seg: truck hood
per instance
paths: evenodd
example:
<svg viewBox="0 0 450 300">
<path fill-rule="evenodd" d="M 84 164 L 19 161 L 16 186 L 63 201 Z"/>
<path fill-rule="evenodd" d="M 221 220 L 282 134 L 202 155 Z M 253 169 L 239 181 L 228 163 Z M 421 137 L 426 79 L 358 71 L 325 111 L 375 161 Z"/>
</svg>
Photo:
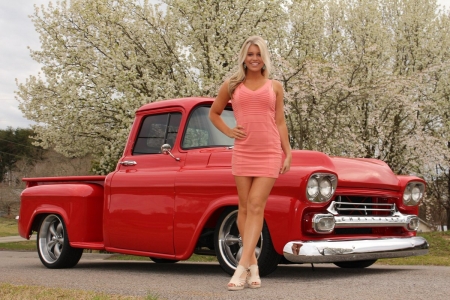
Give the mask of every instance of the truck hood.
<svg viewBox="0 0 450 300">
<path fill-rule="evenodd" d="M 330 157 L 335 166 L 338 177 L 338 187 L 349 188 L 371 188 L 378 189 L 399 190 L 399 179 L 392 171 L 387 164 L 382 161 L 374 159 L 352 158 L 334 157 Z"/>
</svg>

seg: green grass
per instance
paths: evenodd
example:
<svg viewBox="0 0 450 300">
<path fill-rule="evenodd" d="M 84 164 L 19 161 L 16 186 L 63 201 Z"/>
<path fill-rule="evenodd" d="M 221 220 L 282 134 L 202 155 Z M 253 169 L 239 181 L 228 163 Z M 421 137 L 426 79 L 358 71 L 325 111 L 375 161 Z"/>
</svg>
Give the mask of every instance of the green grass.
<svg viewBox="0 0 450 300">
<path fill-rule="evenodd" d="M 36 246 L 36 242 L 33 238 L 33 240 L 20 242 L 14 242 L 4 243 L 0 243 L 0 250 L 19 251 L 35 251 L 37 250 Z"/>
<path fill-rule="evenodd" d="M 160 299 L 158 294 L 150 292 L 145 297 L 125 296 L 94 292 L 79 290 L 73 290 L 57 288 L 50 288 L 38 286 L 33 286 L 15 285 L 4 283 L 0 283 L 0 299 L 39 299 L 52 300 L 63 299 L 86 300 L 88 299 L 93 300 L 144 300 L 155 300 Z"/>
<path fill-rule="evenodd" d="M 0 217 L 0 237 L 15 236 L 19 235 L 18 230 L 17 220 L 10 218 L 8 218 Z"/>
</svg>

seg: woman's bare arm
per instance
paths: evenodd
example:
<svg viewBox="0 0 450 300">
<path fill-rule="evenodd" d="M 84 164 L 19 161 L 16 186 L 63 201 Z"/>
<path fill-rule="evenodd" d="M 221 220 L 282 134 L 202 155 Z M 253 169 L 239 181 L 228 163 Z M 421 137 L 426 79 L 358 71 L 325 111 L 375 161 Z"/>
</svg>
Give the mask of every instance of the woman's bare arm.
<svg viewBox="0 0 450 300">
<path fill-rule="evenodd" d="M 234 128 L 229 128 L 225 123 L 221 117 L 221 115 L 228 102 L 230 98 L 228 91 L 229 82 L 228 80 L 223 83 L 215 100 L 210 109 L 209 117 L 214 126 L 220 130 L 224 134 L 231 138 L 235 138 L 240 139 L 245 137 L 245 132 L 242 126 L 238 125 Z"/>
<path fill-rule="evenodd" d="M 281 83 L 275 80 L 274 79 L 273 85 L 276 96 L 276 108 L 275 119 L 278 129 L 280 136 L 282 149 L 286 157 L 282 167 L 280 171 L 281 174 L 285 173 L 289 171 L 292 158 L 291 149 L 289 142 L 288 133 L 287 127 L 284 114 L 284 92 Z"/>
</svg>

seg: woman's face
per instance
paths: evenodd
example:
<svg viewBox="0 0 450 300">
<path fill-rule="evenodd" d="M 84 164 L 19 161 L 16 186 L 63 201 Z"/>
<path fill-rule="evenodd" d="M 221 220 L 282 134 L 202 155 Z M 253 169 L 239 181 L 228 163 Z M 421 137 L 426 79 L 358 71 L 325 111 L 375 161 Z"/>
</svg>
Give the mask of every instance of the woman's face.
<svg viewBox="0 0 450 300">
<path fill-rule="evenodd" d="M 245 59 L 245 63 L 247 67 L 247 70 L 254 71 L 260 71 L 264 65 L 264 63 L 261 57 L 261 53 L 259 47 L 256 45 L 252 44 L 249 48 Z"/>
</svg>

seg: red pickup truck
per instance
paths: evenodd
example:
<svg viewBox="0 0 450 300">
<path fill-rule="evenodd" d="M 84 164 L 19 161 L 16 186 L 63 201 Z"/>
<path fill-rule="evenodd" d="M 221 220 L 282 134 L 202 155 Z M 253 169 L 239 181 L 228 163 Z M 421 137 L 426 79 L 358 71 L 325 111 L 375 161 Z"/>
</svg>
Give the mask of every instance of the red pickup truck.
<svg viewBox="0 0 450 300">
<path fill-rule="evenodd" d="M 83 248 L 150 257 L 155 263 L 170 263 L 189 259 L 193 253 L 216 256 L 222 268 L 232 275 L 240 256 L 242 244 L 236 224 L 238 198 L 231 167 L 232 140 L 217 130 L 209 120 L 208 115 L 213 98 L 184 98 L 146 104 L 138 110 L 122 156 L 113 172 L 105 176 L 91 176 L 36 178 L 25 178 L 26 188 L 22 193 L 18 227 L 21 236 L 29 239 L 33 232 L 37 232 L 37 249 L 42 263 L 49 268 L 75 267 L 82 255 Z M 377 259 L 421 255 L 428 253 L 427 240 L 416 236 L 419 220 L 417 216 L 419 204 L 425 191 L 425 182 L 416 176 L 396 176 L 384 162 L 373 159 L 355 159 L 329 156 L 320 152 L 295 150 L 293 154 L 291 170 L 279 177 L 267 202 L 262 233 L 256 249 L 261 275 L 272 273 L 280 263 L 330 263 L 347 268 L 363 268 L 372 265 Z M 230 127 L 234 127 L 235 121 L 231 105 L 224 110 L 222 117 Z"/>
</svg>

